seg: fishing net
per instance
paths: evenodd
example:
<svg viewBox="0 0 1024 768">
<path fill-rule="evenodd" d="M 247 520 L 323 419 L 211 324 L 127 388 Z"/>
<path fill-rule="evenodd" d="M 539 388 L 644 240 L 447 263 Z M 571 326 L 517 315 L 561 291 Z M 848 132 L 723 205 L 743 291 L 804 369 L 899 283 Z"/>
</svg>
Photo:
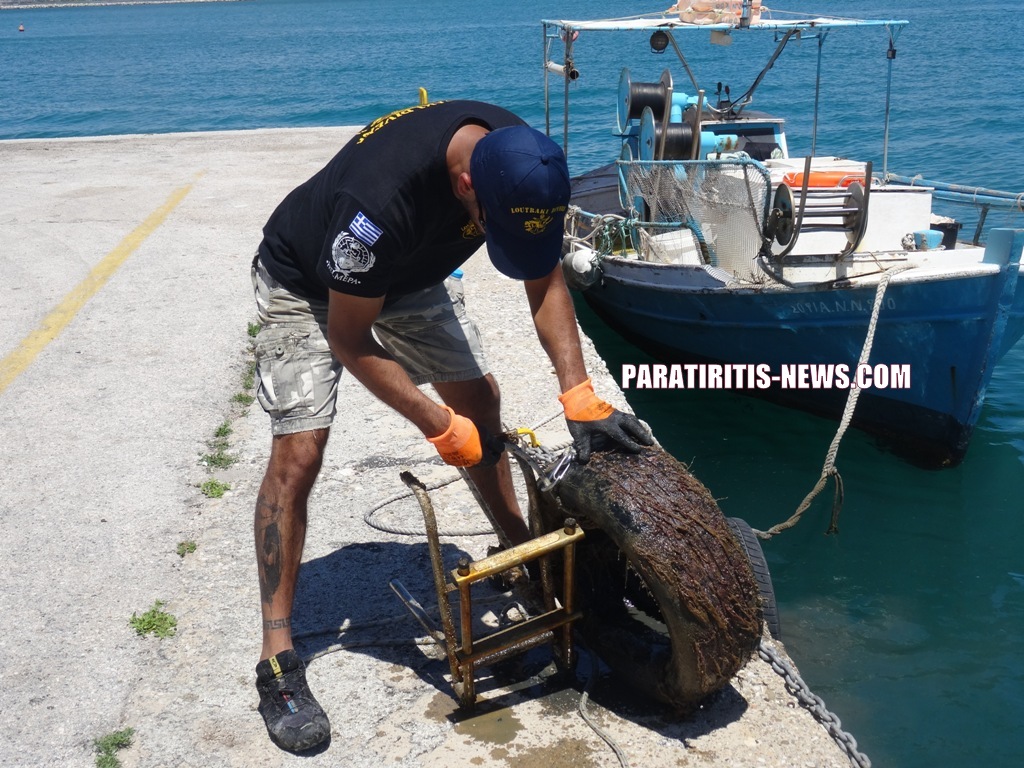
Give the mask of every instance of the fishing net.
<svg viewBox="0 0 1024 768">
<path fill-rule="evenodd" d="M 756 263 L 771 192 L 770 175 L 764 167 L 748 159 L 705 161 L 623 161 L 619 163 L 620 187 L 625 208 L 630 211 L 631 239 L 640 259 L 659 263 L 702 264 L 719 268 L 741 281 L 761 281 L 763 276 Z"/>
</svg>

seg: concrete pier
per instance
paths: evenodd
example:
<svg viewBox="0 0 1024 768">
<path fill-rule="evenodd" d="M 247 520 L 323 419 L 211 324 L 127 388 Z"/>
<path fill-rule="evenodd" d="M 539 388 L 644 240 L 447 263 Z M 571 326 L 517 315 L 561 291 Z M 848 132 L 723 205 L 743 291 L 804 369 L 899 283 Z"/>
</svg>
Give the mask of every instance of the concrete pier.
<svg viewBox="0 0 1024 768">
<path fill-rule="evenodd" d="M 426 540 L 369 527 L 363 516 L 378 503 L 405 490 L 398 473 L 406 468 L 429 484 L 457 477 L 413 427 L 373 398 L 352 377 L 345 377 L 324 471 L 310 501 L 310 525 L 294 620 L 313 690 L 333 721 L 332 744 L 314 757 L 296 758 L 271 745 L 258 712 L 253 670 L 260 647 L 259 598 L 252 538 L 252 509 L 270 447 L 268 421 L 258 405 L 237 403 L 250 358 L 247 325 L 255 319 L 248 270 L 264 221 L 283 195 L 322 166 L 352 134 L 352 128 L 329 128 L 0 142 L 0 452 L 0 616 L 0 678 L 0 754 L 9 765 L 92 766 L 94 739 L 130 726 L 135 742 L 118 755 L 125 766 L 436 766 L 613 766 L 617 756 L 576 711 L 592 673 L 585 653 L 572 687 L 542 685 L 528 668 L 526 684 L 481 682 L 487 702 L 471 717 L 459 712 L 445 664 L 430 647 L 412 643 L 425 635 L 387 586 L 397 577 L 425 604 L 434 603 Z M 588 712 L 635 766 L 847 766 L 846 756 L 765 662 L 755 659 L 696 715 L 682 720 L 624 694 L 602 673 L 590 685 Z M 468 309 L 482 329 L 492 368 L 502 386 L 505 423 L 529 427 L 554 416 L 539 432 L 548 444 L 566 440 L 553 372 L 537 341 L 521 286 L 495 273 L 484 254 L 477 254 L 464 269 Z M 483 526 L 466 487 L 457 481 L 435 494 L 442 529 L 463 531 Z M 157 602 L 177 618 L 176 635 L 162 639 L 137 635 L 128 621 Z M 422 528 L 416 502 L 403 499 L 374 513 L 380 528 Z M 598 394 L 622 407 L 622 394 L 589 343 L 584 343 Z M 494 536 L 445 537 L 445 558 L 482 556 Z M 210 468 L 216 432 L 227 432 L 229 468 Z M 222 498 L 208 498 L 199 487 L 211 478 L 231 486 Z M 179 557 L 178 544 L 194 541 L 195 551 Z"/>
</svg>

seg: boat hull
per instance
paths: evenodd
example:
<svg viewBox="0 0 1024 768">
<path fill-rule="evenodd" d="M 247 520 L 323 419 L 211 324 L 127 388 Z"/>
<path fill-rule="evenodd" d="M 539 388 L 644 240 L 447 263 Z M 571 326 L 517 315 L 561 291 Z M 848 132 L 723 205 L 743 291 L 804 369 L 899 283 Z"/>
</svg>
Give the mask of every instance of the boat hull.
<svg viewBox="0 0 1024 768">
<path fill-rule="evenodd" d="M 772 290 L 701 287 L 700 268 L 653 264 L 611 257 L 602 261 L 602 279 L 583 293 L 587 302 L 604 321 L 638 347 L 665 363 L 765 366 L 775 380 L 766 388 L 744 386 L 731 388 L 835 419 L 843 413 L 849 388 L 816 386 L 808 379 L 783 381 L 782 373 L 808 366 L 843 365 L 853 373 L 862 351 L 876 292 L 876 287 Z M 1001 264 L 971 275 L 960 275 L 946 279 L 892 280 L 885 294 L 869 361 L 872 366 L 909 366 L 905 388 L 862 388 L 852 425 L 880 437 L 898 453 L 916 464 L 932 467 L 953 466 L 964 458 L 995 363 L 1024 334 L 1024 294 L 1018 265 L 1024 234 L 1007 230 L 994 235 L 989 248 L 1006 250 Z"/>
</svg>

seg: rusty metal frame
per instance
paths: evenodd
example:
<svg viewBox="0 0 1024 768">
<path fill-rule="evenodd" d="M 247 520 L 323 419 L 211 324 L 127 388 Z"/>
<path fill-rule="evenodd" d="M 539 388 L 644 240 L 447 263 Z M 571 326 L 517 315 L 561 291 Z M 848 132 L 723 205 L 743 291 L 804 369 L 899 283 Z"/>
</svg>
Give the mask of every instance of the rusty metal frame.
<svg viewBox="0 0 1024 768">
<path fill-rule="evenodd" d="M 446 575 L 442 558 L 436 516 L 425 485 L 410 473 L 404 471 L 400 477 L 416 496 L 423 513 L 442 628 L 442 633 L 436 630 L 420 605 L 399 582 L 393 581 L 390 585 L 432 638 L 444 648 L 450 665 L 453 687 L 463 708 L 472 708 L 476 702 L 475 669 L 524 652 L 541 644 L 553 643 L 558 662 L 567 669 L 575 662 L 571 624 L 583 616 L 574 606 L 575 544 L 585 535 L 570 517 L 562 529 L 546 533 L 540 531 L 539 515 L 530 514 L 532 540 L 474 562 L 463 557 L 455 570 Z M 541 585 L 545 609 L 543 613 L 491 634 L 474 639 L 471 588 L 476 582 L 540 559 Z M 555 595 L 550 556 L 557 551 L 563 551 L 563 594 L 560 602 Z M 450 597 L 451 592 L 459 593 L 459 630 L 457 634 Z M 530 472 L 527 483 L 532 513 L 536 510 L 536 488 Z"/>
</svg>

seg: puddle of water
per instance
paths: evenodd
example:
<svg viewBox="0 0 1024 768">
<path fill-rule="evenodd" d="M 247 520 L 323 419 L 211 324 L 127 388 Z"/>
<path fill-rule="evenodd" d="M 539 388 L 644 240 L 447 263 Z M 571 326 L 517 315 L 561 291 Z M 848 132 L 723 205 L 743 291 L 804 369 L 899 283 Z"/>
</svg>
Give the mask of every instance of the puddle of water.
<svg viewBox="0 0 1024 768">
<path fill-rule="evenodd" d="M 515 740 L 524 727 L 522 722 L 517 718 L 511 709 L 506 707 L 467 718 L 455 724 L 455 732 L 462 735 L 467 735 L 478 740 L 496 744 L 507 744 Z"/>
</svg>

